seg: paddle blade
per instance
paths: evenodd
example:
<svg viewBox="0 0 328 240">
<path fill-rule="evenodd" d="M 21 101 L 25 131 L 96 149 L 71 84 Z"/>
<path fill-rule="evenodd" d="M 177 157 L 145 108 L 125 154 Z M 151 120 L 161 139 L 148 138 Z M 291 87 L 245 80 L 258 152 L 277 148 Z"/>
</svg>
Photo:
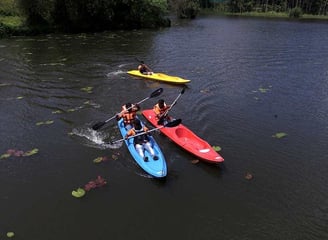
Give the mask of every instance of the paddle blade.
<svg viewBox="0 0 328 240">
<path fill-rule="evenodd" d="M 106 122 L 99 122 L 94 125 L 92 127 L 93 130 L 97 130 L 103 126 Z"/>
<path fill-rule="evenodd" d="M 175 120 L 174 120 L 170 122 L 168 122 L 168 123 L 163 126 L 165 127 L 175 127 L 179 125 L 182 121 L 181 119 L 177 119 Z"/>
<path fill-rule="evenodd" d="M 185 88 L 183 88 L 181 92 L 180 93 L 180 94 L 184 94 L 185 90 Z"/>
<path fill-rule="evenodd" d="M 163 91 L 163 88 L 160 88 L 156 90 L 150 95 L 150 98 L 156 97 L 160 95 Z"/>
</svg>

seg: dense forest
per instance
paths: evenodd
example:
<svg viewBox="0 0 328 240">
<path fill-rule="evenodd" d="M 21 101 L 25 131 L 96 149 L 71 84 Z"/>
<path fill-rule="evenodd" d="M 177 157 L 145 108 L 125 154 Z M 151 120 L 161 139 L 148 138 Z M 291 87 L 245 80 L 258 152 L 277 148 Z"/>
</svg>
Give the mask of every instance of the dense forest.
<svg viewBox="0 0 328 240">
<path fill-rule="evenodd" d="M 168 16 L 176 15 L 179 18 L 185 18 L 194 19 L 204 9 L 225 14 L 233 14 L 242 15 L 246 13 L 263 13 L 264 15 L 268 13 L 281 13 L 286 17 L 301 18 L 304 14 L 327 19 L 328 0 L 0 0 L 0 36 L 10 33 L 14 34 L 25 33 L 35 33 L 49 31 L 74 32 L 89 31 L 97 31 L 119 29 L 133 29 L 166 27 L 170 26 L 171 21 Z"/>
<path fill-rule="evenodd" d="M 328 5 L 328 0 L 232 0 L 222 1 L 201 1 L 203 5 L 212 5 L 224 3 L 227 7 L 227 11 L 236 12 L 241 12 L 258 11 L 265 12 L 269 11 L 282 12 L 288 12 L 292 10 L 297 8 L 302 11 L 302 13 L 306 14 L 321 15 L 327 15 Z"/>
</svg>

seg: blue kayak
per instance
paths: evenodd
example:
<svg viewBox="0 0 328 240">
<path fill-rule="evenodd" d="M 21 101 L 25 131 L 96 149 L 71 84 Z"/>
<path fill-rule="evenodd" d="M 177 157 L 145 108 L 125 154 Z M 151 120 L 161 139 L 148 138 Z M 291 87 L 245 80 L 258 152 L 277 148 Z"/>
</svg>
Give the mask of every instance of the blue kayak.
<svg viewBox="0 0 328 240">
<path fill-rule="evenodd" d="M 156 142 L 153 137 L 149 135 L 149 139 L 155 152 L 156 156 L 158 156 L 158 159 L 156 160 L 153 159 L 148 151 L 144 151 L 145 156 L 148 157 L 148 161 L 144 161 L 144 160 L 138 153 L 135 148 L 134 143 L 134 138 L 130 138 L 124 141 L 126 144 L 130 153 L 139 166 L 146 172 L 152 176 L 158 178 L 162 178 L 166 176 L 167 174 L 167 170 L 166 161 L 164 156 L 161 150 Z M 118 126 L 120 130 L 122 137 L 126 137 L 127 131 L 124 126 L 123 119 L 118 120 Z"/>
</svg>

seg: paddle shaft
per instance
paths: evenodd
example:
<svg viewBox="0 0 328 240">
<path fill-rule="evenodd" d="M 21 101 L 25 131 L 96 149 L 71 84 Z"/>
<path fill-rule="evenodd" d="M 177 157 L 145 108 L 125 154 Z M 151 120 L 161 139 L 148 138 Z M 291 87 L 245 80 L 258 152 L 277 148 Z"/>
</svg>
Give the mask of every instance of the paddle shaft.
<svg viewBox="0 0 328 240">
<path fill-rule="evenodd" d="M 164 125 L 147 131 L 131 136 L 127 138 L 123 138 L 110 143 L 112 144 L 124 141 L 125 140 L 126 140 L 139 136 L 146 134 L 147 134 L 156 130 L 158 130 L 165 127 L 173 127 L 178 126 L 181 122 L 183 120 L 179 119 L 177 119 Z"/>
<path fill-rule="evenodd" d="M 184 87 L 178 96 L 173 102 L 170 106 L 162 115 L 161 117 L 160 115 L 159 121 L 163 118 L 167 116 L 168 113 L 176 103 L 183 93 L 184 93 L 185 89 Z"/>
<path fill-rule="evenodd" d="M 92 126 L 92 129 L 97 130 L 107 123 L 115 118 L 117 114 L 119 114 L 123 112 L 121 111 L 120 113 L 116 113 L 115 115 L 108 119 L 102 122 L 99 122 Z M 150 98 L 152 98 L 158 96 L 163 92 L 163 88 L 158 88 L 160 89 L 155 90 L 151 95 L 145 98 L 137 103 L 136 104 L 136 105 L 140 104 L 145 101 L 149 99 Z M 130 109 L 134 106 L 132 106 L 127 109 L 128 110 Z"/>
</svg>

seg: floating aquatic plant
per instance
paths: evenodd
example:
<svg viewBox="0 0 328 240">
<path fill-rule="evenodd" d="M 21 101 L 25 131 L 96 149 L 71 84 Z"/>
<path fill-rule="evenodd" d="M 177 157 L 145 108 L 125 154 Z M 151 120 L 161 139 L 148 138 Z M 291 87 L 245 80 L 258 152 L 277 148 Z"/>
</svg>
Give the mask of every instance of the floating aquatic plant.
<svg viewBox="0 0 328 240">
<path fill-rule="evenodd" d="M 3 159 L 8 158 L 12 156 L 19 157 L 23 157 L 21 156 L 25 157 L 33 155 L 38 153 L 39 150 L 36 148 L 33 149 L 25 152 L 21 150 L 12 149 L 8 149 L 6 153 L 2 154 L 0 157 L 0 159 Z"/>
<path fill-rule="evenodd" d="M 103 178 L 100 176 L 99 175 L 96 179 L 89 181 L 82 189 L 81 187 L 77 189 L 72 191 L 72 193 L 71 193 L 73 197 L 80 198 L 84 196 L 85 196 L 86 192 L 87 192 L 93 189 L 102 187 L 103 186 L 107 184 L 107 181 Z"/>
<path fill-rule="evenodd" d="M 86 192 L 85 191 L 84 189 L 80 188 L 76 189 L 78 190 L 73 190 L 72 192 L 72 196 L 77 197 L 75 198 L 80 198 L 84 196 Z"/>
<path fill-rule="evenodd" d="M 212 146 L 213 149 L 217 152 L 221 151 L 221 147 L 219 146 Z"/>
<path fill-rule="evenodd" d="M 6 234 L 8 238 L 11 238 L 15 236 L 14 232 L 7 232 L 7 234 Z"/>
<path fill-rule="evenodd" d="M 24 153 L 23 152 L 23 156 L 30 156 L 38 153 L 39 150 L 36 148 L 33 149 L 28 151 Z"/>
<path fill-rule="evenodd" d="M 117 160 L 119 157 L 120 153 L 115 153 L 117 154 L 112 154 L 112 158 L 113 160 Z"/>
<path fill-rule="evenodd" d="M 107 161 L 109 159 L 105 156 L 101 156 L 103 157 L 98 157 L 93 160 L 94 163 L 98 163 Z"/>
<path fill-rule="evenodd" d="M 90 191 L 92 189 L 98 188 L 103 186 L 107 184 L 107 181 L 103 178 L 100 176 L 99 176 L 94 180 L 92 180 L 87 183 L 84 187 L 85 192 L 86 191 Z"/>
<path fill-rule="evenodd" d="M 8 153 L 4 153 L 6 154 L 2 154 L 0 157 L 0 159 L 3 159 L 8 158 L 12 155 Z"/>
<path fill-rule="evenodd" d="M 81 88 L 80 90 L 88 93 L 92 93 L 92 91 L 93 87 L 88 86 L 88 87 Z"/>
<path fill-rule="evenodd" d="M 60 110 L 56 110 L 51 112 L 54 114 L 60 114 L 64 112 Z"/>
<path fill-rule="evenodd" d="M 276 138 L 280 139 L 278 138 L 282 138 L 288 135 L 288 134 L 283 132 L 279 132 L 273 135 L 272 136 L 272 137 Z"/>
<path fill-rule="evenodd" d="M 52 120 L 48 120 L 46 121 L 41 121 L 36 123 L 37 126 L 44 125 L 49 125 L 54 123 L 54 121 Z"/>
<path fill-rule="evenodd" d="M 253 175 L 249 172 L 248 171 L 245 175 L 245 179 L 248 180 L 252 180 L 253 179 Z"/>
<path fill-rule="evenodd" d="M 261 93 L 265 93 L 270 89 L 266 88 L 260 87 L 259 90 Z"/>
</svg>

